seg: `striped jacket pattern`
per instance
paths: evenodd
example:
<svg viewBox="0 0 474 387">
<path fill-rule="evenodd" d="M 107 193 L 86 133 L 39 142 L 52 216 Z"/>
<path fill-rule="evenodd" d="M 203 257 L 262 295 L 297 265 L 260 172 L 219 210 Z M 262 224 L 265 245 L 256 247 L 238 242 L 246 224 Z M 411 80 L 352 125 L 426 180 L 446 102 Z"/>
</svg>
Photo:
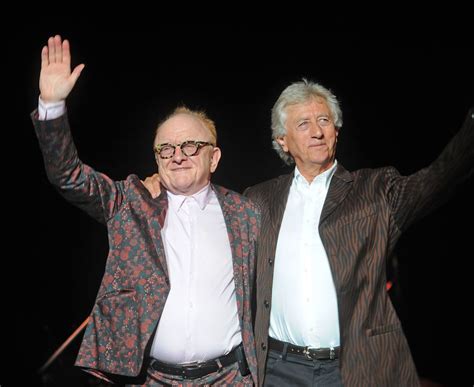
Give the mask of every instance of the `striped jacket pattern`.
<svg viewBox="0 0 474 387">
<path fill-rule="evenodd" d="M 400 321 L 386 291 L 386 259 L 391 256 L 395 245 L 403 231 L 415 221 L 427 214 L 446 200 L 455 185 L 473 174 L 474 146 L 473 109 L 471 109 L 461 129 L 432 164 L 409 176 L 401 176 L 395 168 L 366 169 L 350 172 L 339 164 L 332 179 L 322 212 L 318 229 L 328 257 L 336 289 L 339 315 L 341 344 L 342 349 L 340 363 L 343 385 L 348 386 L 419 386 L 418 377 Z M 293 174 L 288 174 L 248 188 L 245 192 L 260 208 L 262 215 L 261 235 L 258 243 L 255 332 L 260 384 L 264 381 L 265 364 L 268 352 L 268 331 L 272 297 L 271 293 L 276 246 Z"/>
</svg>

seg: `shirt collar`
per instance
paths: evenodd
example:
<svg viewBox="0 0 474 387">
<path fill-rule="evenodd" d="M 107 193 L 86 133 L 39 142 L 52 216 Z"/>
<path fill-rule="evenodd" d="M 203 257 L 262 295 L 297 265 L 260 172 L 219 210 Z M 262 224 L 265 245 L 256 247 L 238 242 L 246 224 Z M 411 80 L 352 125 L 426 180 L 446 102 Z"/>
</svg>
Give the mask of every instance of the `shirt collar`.
<svg viewBox="0 0 474 387">
<path fill-rule="evenodd" d="M 332 177 L 336 169 L 337 165 L 337 160 L 334 160 L 334 163 L 329 169 L 318 175 L 314 178 L 311 184 L 318 182 L 328 188 L 329 185 Z M 294 177 L 293 182 L 298 185 L 303 184 L 310 185 L 304 177 L 299 170 L 297 166 L 295 166 Z"/>
<path fill-rule="evenodd" d="M 199 191 L 192 195 L 182 195 L 174 194 L 167 190 L 168 200 L 171 206 L 177 211 L 179 211 L 186 200 L 195 200 L 201 210 L 204 210 L 206 206 L 211 200 L 212 191 L 210 183 L 209 183 Z"/>
</svg>

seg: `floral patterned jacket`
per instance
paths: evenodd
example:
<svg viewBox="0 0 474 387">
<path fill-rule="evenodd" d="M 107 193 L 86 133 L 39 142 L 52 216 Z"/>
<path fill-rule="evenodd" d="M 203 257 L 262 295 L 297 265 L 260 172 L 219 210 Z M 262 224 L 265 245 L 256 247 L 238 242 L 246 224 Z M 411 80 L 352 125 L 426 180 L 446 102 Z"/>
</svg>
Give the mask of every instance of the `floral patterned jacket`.
<svg viewBox="0 0 474 387">
<path fill-rule="evenodd" d="M 144 370 L 151 341 L 164 307 L 170 289 L 164 248 L 161 233 L 168 206 L 166 191 L 154 200 L 135 174 L 122 181 L 114 181 L 107 176 L 94 170 L 79 159 L 70 131 L 67 115 L 51 120 L 39 121 L 35 110 L 31 115 L 43 156 L 48 179 L 68 201 L 84 210 L 90 215 L 107 226 L 110 247 L 105 270 L 100 287 L 75 364 L 100 377 L 108 379 L 113 375 L 136 377 Z M 260 225 L 260 214 L 250 199 L 220 186 L 212 185 L 221 206 L 226 223 L 232 252 L 237 305 L 245 353 L 255 384 L 257 384 L 256 355 L 252 324 L 251 299 L 255 270 L 256 240 Z"/>
</svg>

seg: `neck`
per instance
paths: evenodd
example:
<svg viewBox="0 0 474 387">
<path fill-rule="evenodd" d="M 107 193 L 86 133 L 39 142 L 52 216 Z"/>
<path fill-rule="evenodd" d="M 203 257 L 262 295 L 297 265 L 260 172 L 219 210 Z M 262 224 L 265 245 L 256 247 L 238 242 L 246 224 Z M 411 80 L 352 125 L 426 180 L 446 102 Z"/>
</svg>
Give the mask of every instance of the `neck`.
<svg viewBox="0 0 474 387">
<path fill-rule="evenodd" d="M 334 165 L 334 160 L 332 160 L 326 164 L 322 165 L 309 165 L 311 166 L 303 165 L 299 165 L 297 164 L 298 169 L 303 177 L 310 183 L 314 180 L 314 178 L 323 173 L 329 169 Z"/>
<path fill-rule="evenodd" d="M 208 182 L 204 185 L 199 186 L 201 187 L 194 187 L 191 189 L 185 190 L 173 189 L 173 187 L 168 188 L 164 185 L 163 185 L 169 193 L 174 194 L 172 195 L 188 196 L 192 196 L 206 190 L 210 185 L 210 182 Z"/>
</svg>

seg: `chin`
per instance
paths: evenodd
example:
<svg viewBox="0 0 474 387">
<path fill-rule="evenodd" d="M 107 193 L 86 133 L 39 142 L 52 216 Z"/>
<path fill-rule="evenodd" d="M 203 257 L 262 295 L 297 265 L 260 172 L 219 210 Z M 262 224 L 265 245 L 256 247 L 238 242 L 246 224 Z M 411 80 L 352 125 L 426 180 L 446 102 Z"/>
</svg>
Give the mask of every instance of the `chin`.
<svg viewBox="0 0 474 387">
<path fill-rule="evenodd" d="M 312 158 L 311 161 L 311 163 L 323 166 L 326 165 L 327 165 L 331 162 L 330 159 L 326 158 Z"/>
<path fill-rule="evenodd" d="M 186 194 L 192 190 L 192 186 L 188 185 L 175 185 L 174 187 L 175 191 L 176 191 L 182 194 Z"/>
</svg>

